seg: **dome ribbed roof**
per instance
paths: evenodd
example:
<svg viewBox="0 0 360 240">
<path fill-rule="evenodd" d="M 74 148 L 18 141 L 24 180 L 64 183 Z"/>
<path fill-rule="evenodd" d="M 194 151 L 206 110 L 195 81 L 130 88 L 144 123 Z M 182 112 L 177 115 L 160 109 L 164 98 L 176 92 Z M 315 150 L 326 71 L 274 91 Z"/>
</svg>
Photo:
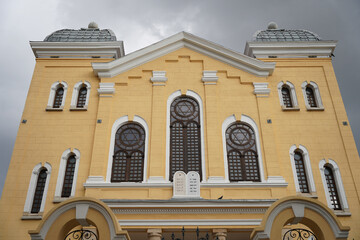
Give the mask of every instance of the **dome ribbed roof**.
<svg viewBox="0 0 360 240">
<path fill-rule="evenodd" d="M 263 42 L 281 42 L 302 41 L 320 41 L 321 39 L 318 35 L 314 33 L 307 30 L 293 30 L 281 29 L 277 29 L 277 25 L 274 23 L 270 23 L 267 30 L 261 30 L 255 33 L 254 37 L 254 41 Z"/>
<path fill-rule="evenodd" d="M 116 37 L 112 30 L 108 29 L 102 29 L 96 28 L 92 25 L 88 24 L 90 28 L 82 28 L 78 30 L 72 29 L 66 29 L 58 30 L 47 36 L 44 40 L 46 42 L 97 42 L 116 41 Z"/>
</svg>

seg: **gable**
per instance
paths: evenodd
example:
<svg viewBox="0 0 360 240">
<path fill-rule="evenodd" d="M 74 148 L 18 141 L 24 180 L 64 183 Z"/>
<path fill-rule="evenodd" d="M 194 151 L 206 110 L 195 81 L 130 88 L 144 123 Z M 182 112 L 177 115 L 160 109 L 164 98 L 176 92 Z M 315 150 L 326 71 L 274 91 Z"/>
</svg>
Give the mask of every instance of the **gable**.
<svg viewBox="0 0 360 240">
<path fill-rule="evenodd" d="M 123 57 L 107 63 L 91 63 L 95 74 L 101 78 L 110 78 L 143 64 L 184 47 L 188 48 L 192 50 L 210 57 L 239 69 L 260 77 L 265 77 L 271 75 L 275 67 L 275 63 L 269 62 L 264 62 L 225 48 L 219 45 L 185 32 L 181 32 L 168 38 L 129 54 Z"/>
</svg>

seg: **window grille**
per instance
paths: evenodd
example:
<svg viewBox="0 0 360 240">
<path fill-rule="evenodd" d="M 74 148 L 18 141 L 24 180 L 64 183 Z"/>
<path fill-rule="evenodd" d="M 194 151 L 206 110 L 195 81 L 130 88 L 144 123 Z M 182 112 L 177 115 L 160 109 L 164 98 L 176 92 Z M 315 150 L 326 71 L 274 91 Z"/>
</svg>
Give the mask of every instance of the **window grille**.
<svg viewBox="0 0 360 240">
<path fill-rule="evenodd" d="M 297 175 L 298 183 L 300 190 L 303 193 L 309 193 L 309 189 L 308 185 L 307 176 L 305 168 L 304 161 L 302 153 L 298 152 L 295 152 L 294 157 L 296 171 Z"/>
<path fill-rule="evenodd" d="M 285 86 L 283 86 L 281 90 L 283 101 L 284 106 L 288 108 L 292 108 L 293 106 L 293 105 L 290 92 L 289 88 Z"/>
<path fill-rule="evenodd" d="M 324 168 L 324 172 L 328 189 L 330 197 L 330 201 L 334 210 L 340 210 L 342 209 L 338 192 L 337 188 L 336 183 L 332 169 L 328 166 L 325 166 Z"/>
<path fill-rule="evenodd" d="M 47 168 L 46 170 L 45 168 L 41 170 L 38 175 L 36 187 L 32 205 L 31 213 L 39 213 L 41 206 L 41 204 L 45 187 L 46 180 L 47 176 Z"/>
<path fill-rule="evenodd" d="M 80 108 L 84 108 L 85 104 L 86 104 L 87 90 L 86 86 L 82 86 L 79 91 L 78 95 L 77 106 L 75 107 Z"/>
<path fill-rule="evenodd" d="M 60 107 L 62 103 L 64 91 L 63 87 L 60 87 L 56 90 L 55 95 L 53 106 L 53 108 L 60 108 Z"/>
<path fill-rule="evenodd" d="M 308 103 L 310 107 L 317 107 L 317 105 L 314 92 L 312 88 L 308 86 L 307 88 L 306 86 L 306 94 Z"/>
<path fill-rule="evenodd" d="M 66 167 L 63 184 L 62 192 L 61 197 L 69 197 L 71 194 L 74 176 L 76 161 L 76 159 L 74 155 L 72 155 L 68 158 L 67 162 Z"/>
</svg>

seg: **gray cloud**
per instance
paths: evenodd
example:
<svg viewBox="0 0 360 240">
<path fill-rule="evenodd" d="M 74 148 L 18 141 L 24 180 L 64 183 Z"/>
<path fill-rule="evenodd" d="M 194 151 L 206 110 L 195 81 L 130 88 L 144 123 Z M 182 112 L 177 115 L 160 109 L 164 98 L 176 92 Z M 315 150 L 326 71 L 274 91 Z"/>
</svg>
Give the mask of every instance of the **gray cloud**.
<svg viewBox="0 0 360 240">
<path fill-rule="evenodd" d="M 309 0 L 298 1 L 268 0 L 250 0 L 246 1 L 230 0 L 225 1 L 215 0 L 182 1 L 162 0 L 133 0 L 125 1 L 111 0 L 107 1 L 83 0 L 78 1 L 22 0 L 15 0 L 2 3 L 0 10 L 0 19 L 1 47 L 0 71 L 2 75 L 0 83 L 0 105 L 2 112 L 0 119 L 0 147 L 2 154 L 0 160 L 0 192 L 1 192 L 16 135 L 35 63 L 28 41 L 32 40 L 42 40 L 53 31 L 64 28 L 77 28 L 86 27 L 90 21 L 96 21 L 101 28 L 109 28 L 113 30 L 119 39 L 124 41 L 126 54 L 134 51 L 181 31 L 186 31 L 242 53 L 246 42 L 251 39 L 254 33 L 258 30 L 266 28 L 268 22 L 275 21 L 282 28 L 305 29 L 318 33 L 323 39 L 339 40 L 333 61 L 336 74 L 358 148 L 360 150 L 360 115 L 359 111 L 360 95 L 358 91 L 360 84 L 358 73 L 360 50 L 358 43 L 360 36 L 360 2 L 356 0 L 341 1 L 335 0 L 321 0 L 317 1 Z"/>
</svg>

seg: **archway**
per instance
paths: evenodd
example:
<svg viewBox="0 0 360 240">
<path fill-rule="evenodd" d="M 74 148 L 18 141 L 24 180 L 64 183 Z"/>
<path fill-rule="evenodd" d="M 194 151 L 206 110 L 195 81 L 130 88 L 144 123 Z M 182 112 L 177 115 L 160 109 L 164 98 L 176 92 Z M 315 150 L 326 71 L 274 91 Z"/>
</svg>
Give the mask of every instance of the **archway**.
<svg viewBox="0 0 360 240">
<path fill-rule="evenodd" d="M 60 204 L 48 212 L 38 226 L 36 230 L 30 230 L 29 232 L 31 239 L 42 240 L 63 240 L 70 231 L 80 225 L 84 228 L 91 226 L 97 229 L 98 239 L 125 240 L 130 240 L 127 231 L 122 231 L 116 219 L 116 218 L 110 209 L 102 202 L 96 199 L 87 197 L 82 197 L 78 198 L 74 198 Z"/>
<path fill-rule="evenodd" d="M 283 230 L 284 226 L 298 224 L 304 225 L 314 233 L 318 240 L 348 239 L 347 238 L 350 228 L 342 225 L 334 213 L 327 207 L 319 201 L 303 197 L 295 197 L 291 196 L 279 200 L 272 205 L 267 211 L 260 226 L 254 229 L 251 235 L 251 240 L 260 239 L 268 240 L 277 239 L 282 239 Z"/>
</svg>

